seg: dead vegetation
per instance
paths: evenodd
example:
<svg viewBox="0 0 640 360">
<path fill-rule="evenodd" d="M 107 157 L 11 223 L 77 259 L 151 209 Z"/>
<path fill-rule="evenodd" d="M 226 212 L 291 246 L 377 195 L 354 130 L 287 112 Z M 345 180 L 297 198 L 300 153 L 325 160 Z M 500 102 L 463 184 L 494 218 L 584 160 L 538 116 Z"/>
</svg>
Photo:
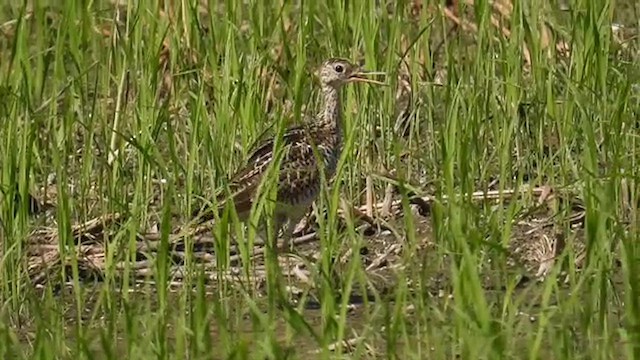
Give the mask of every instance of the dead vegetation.
<svg viewBox="0 0 640 360">
<path fill-rule="evenodd" d="M 109 277 L 123 280 L 125 271 L 131 274 L 129 278 L 136 283 L 153 283 L 160 249 L 166 245 L 166 253 L 169 260 L 169 280 L 176 287 L 195 270 L 204 272 L 207 284 L 214 286 L 221 277 L 260 291 L 267 279 L 264 262 L 265 244 L 257 239 L 251 254 L 251 277 L 246 279 L 239 242 L 232 241 L 228 254 L 217 254 L 212 221 L 197 225 L 192 222 L 175 227 L 164 243 L 159 232 L 141 233 L 137 235 L 134 253 L 126 255 L 126 244 L 115 245 L 118 241 L 114 236 L 125 220 L 120 214 L 108 214 L 72 227 L 68 239 L 61 243 L 57 227 L 35 230 L 28 239 L 29 257 L 28 272 L 34 284 L 41 286 L 47 282 L 62 283 L 73 281 L 73 266 L 77 263 L 79 281 L 95 282 Z M 378 214 L 388 205 L 382 203 L 374 204 L 374 217 L 366 216 L 367 206 L 351 209 L 345 202 L 339 216 L 344 219 L 345 215 L 355 219 L 355 224 L 365 237 L 359 248 L 350 247 L 336 261 L 344 266 L 348 263 L 353 251 L 359 252 L 367 272 L 377 285 L 375 290 L 384 292 L 394 287 L 398 279 L 396 270 L 406 265 L 404 251 L 416 251 L 412 256 L 418 264 L 420 259 L 439 253 L 437 248 L 443 246 L 434 240 L 429 218 L 429 209 L 437 200 L 430 196 L 414 196 L 411 201 L 411 213 L 405 213 L 399 199 L 392 201 L 387 211 L 389 215 L 384 218 Z M 502 206 L 511 201 L 524 201 L 532 198 L 531 204 L 518 220 L 512 224 L 512 240 L 501 251 L 505 251 L 510 259 L 509 263 L 530 279 L 542 279 L 549 273 L 557 259 L 567 256 L 579 267 L 583 266 L 585 258 L 582 226 L 585 213 L 576 205 L 564 230 L 560 227 L 549 204 L 559 199 L 546 188 L 531 188 L 500 193 L 496 191 L 475 193 L 470 196 L 479 204 Z M 290 289 L 294 296 L 305 288 L 314 287 L 313 263 L 319 260 L 321 251 L 318 235 L 311 216 L 299 223 L 293 243 L 295 255 L 281 255 L 279 261 L 284 275 L 294 280 Z M 419 224 L 416 230 L 420 243 L 414 245 L 408 244 L 397 219 L 403 216 L 414 216 Z M 434 276 L 433 294 L 441 292 L 441 276 Z M 480 251 L 494 251 L 500 244 L 491 244 Z M 223 268 L 217 262 L 222 258 L 226 258 Z M 568 253 L 564 249 L 568 243 L 571 249 Z M 111 265 L 107 258 L 115 259 Z M 563 196 L 573 195 L 570 191 Z"/>
<path fill-rule="evenodd" d="M 62 237 L 55 225 L 33 231 L 27 242 L 29 250 L 28 271 L 33 283 L 41 285 L 49 281 L 69 281 L 74 274 L 73 267 L 77 261 L 80 279 L 88 281 L 100 280 L 109 275 L 130 271 L 140 280 L 149 280 L 153 273 L 158 250 L 161 243 L 159 232 L 138 233 L 134 254 L 129 254 L 130 261 L 123 260 L 124 250 L 118 249 L 115 256 L 107 251 L 113 251 L 114 235 L 125 219 L 119 214 L 105 214 L 87 222 L 74 225 L 69 234 Z M 534 276 L 542 276 L 548 273 L 554 260 L 563 253 L 566 238 L 576 239 L 569 242 L 576 245 L 575 261 L 581 264 L 584 260 L 583 232 L 573 230 L 581 227 L 584 212 L 573 208 L 568 226 L 557 221 L 557 207 L 547 205 L 554 199 L 547 186 L 504 192 L 479 192 L 472 195 L 476 201 L 493 202 L 497 207 L 514 198 L 523 199 L 522 194 L 540 199 L 529 207 L 538 210 L 535 214 L 525 214 L 513 226 L 511 243 L 506 249 L 517 262 L 523 262 Z M 373 174 L 366 176 L 367 190 L 362 207 L 354 207 L 344 204 L 341 216 L 347 215 L 357 218 L 368 243 L 361 252 L 369 273 L 378 272 L 388 278 L 392 276 L 394 267 L 399 266 L 404 243 L 403 231 L 392 224 L 400 216 L 415 216 L 420 219 L 423 242 L 420 246 L 426 253 L 435 247 L 429 224 L 429 209 L 436 199 L 429 196 L 415 196 L 412 201 L 413 214 L 405 214 L 397 195 L 398 191 L 392 184 L 388 184 L 383 201 L 376 201 L 372 178 Z M 194 227 L 188 224 L 176 224 L 168 240 L 171 263 L 170 278 L 177 282 L 185 276 L 187 258 L 204 269 L 212 283 L 216 278 L 218 256 L 209 224 Z M 164 40 L 159 51 L 159 82 L 157 100 L 160 104 L 175 94 L 175 64 L 171 64 L 172 52 L 178 51 L 183 62 L 195 65 L 203 62 L 185 39 L 181 45 Z M 426 74 L 410 74 L 408 68 L 404 67 L 399 72 L 395 121 L 396 131 L 404 136 L 408 134 L 412 119 L 412 106 L 416 103 L 415 82 L 426 82 Z M 427 10 L 431 16 L 445 16 L 451 23 L 450 35 L 460 31 L 472 37 L 478 30 L 469 11 L 460 13 L 457 0 L 450 2 L 448 6 L 425 9 L 419 0 L 411 3 L 411 15 L 416 16 Z M 306 219 L 300 224 L 294 244 L 306 260 L 316 258 L 320 250 L 317 235 L 311 221 Z M 551 56 L 568 57 L 571 50 L 565 39 L 555 33 L 548 24 L 541 22 L 537 25 L 540 45 Z M 490 22 L 505 39 L 512 34 L 508 26 L 514 6 L 505 0 L 491 2 Z M 260 78 L 267 90 L 266 112 L 283 98 L 281 82 L 277 69 L 265 68 Z M 94 29 L 111 42 L 119 41 L 118 28 L 126 25 L 126 20 L 120 11 L 115 18 Z M 290 267 L 284 271 L 303 283 L 308 283 L 313 277 L 304 260 L 289 261 Z M 240 252 L 235 241 L 229 252 L 227 276 L 238 279 L 241 273 Z M 253 251 L 257 261 L 253 266 L 255 283 L 261 283 L 264 278 L 259 256 L 264 252 L 264 244 L 258 243 Z M 114 112 L 118 114 L 123 102 L 135 96 L 136 90 L 134 84 L 129 92 L 117 91 Z M 109 165 L 122 153 L 116 135 L 110 140 Z M 530 43 L 523 43 L 523 68 L 531 67 Z M 283 47 L 276 47 L 271 50 L 272 64 L 282 64 Z M 619 43 L 623 48 L 629 37 L 617 31 Z M 5 38 L 11 38 L 11 23 L 2 27 Z M 56 197 L 55 192 L 46 196 L 46 204 Z M 409 39 L 403 37 L 402 42 L 406 48 L 411 46 Z M 172 24 L 173 13 L 162 13 Z M 464 0 L 469 10 L 474 4 L 474 0 Z M 576 193 L 566 194 L 576 204 Z M 208 82 L 212 75 L 204 73 L 202 77 Z M 118 121 L 114 121 L 114 134 L 118 132 Z M 107 258 L 114 258 L 115 264 L 108 263 Z M 206 6 L 199 9 L 206 16 Z M 173 26 L 170 31 L 182 31 Z M 421 58 L 422 65 L 428 60 Z"/>
</svg>

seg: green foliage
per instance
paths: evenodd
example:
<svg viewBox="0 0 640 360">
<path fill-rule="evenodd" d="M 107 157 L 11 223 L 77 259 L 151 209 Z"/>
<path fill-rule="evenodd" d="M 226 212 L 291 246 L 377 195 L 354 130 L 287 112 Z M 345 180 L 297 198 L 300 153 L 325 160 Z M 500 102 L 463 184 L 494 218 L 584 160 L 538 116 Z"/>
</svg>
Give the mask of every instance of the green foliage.
<svg viewBox="0 0 640 360">
<path fill-rule="evenodd" d="M 638 114 L 639 110 L 637 38 L 620 45 L 611 29 L 614 21 L 637 26 L 634 1 L 572 1 L 568 12 L 555 3 L 516 1 L 511 16 L 500 18 L 509 36 L 491 24 L 498 16 L 490 1 L 477 1 L 473 9 L 461 4 L 458 14 L 475 21 L 478 31 L 452 30 L 452 22 L 437 11 L 440 1 L 382 2 L 367 1 L 271 2 L 267 1 L 133 2 L 42 1 L 2 4 L 0 19 L 0 358 L 40 358 L 280 359 L 291 358 L 532 358 L 640 358 L 640 249 L 638 245 Z M 229 211 L 211 231 L 216 237 L 213 273 L 186 250 L 180 287 L 174 287 L 169 240 L 172 227 L 189 221 L 203 203 L 212 202 L 261 137 L 276 134 L 317 110 L 317 84 L 311 75 L 315 67 L 330 55 L 365 61 L 368 69 L 387 72 L 389 87 L 350 86 L 344 91 L 345 143 L 336 178 L 317 201 L 320 259 L 307 261 L 315 287 L 303 291 L 302 299 L 320 302 L 315 311 L 291 301 L 277 258 L 268 250 L 265 267 L 257 270 L 249 259 L 256 231 L 244 228 Z M 575 189 L 584 209 L 585 266 L 579 273 L 572 264 L 570 250 L 563 252 L 544 282 L 521 289 L 507 268 L 503 249 L 518 233 L 515 226 L 534 200 L 529 193 L 503 205 L 476 202 L 469 194 L 481 190 L 517 191 L 528 185 Z M 400 186 L 403 216 L 393 225 L 404 238 L 393 285 L 387 294 L 370 289 L 377 281 L 358 250 L 369 243 L 348 214 L 342 227 L 338 215 L 342 198 L 362 204 L 366 175 L 381 173 L 381 167 L 394 170 L 398 179 L 435 195 L 428 221 L 412 217 L 407 187 Z M 87 281 L 73 225 L 113 212 L 121 217 L 105 231 L 102 279 Z M 63 265 L 49 271 L 45 287 L 34 287 L 29 277 L 31 253 L 29 234 L 40 225 L 52 226 Z M 406 138 L 395 128 L 397 74 L 410 74 L 412 124 Z M 139 234 L 157 228 L 160 245 L 148 259 L 150 271 L 144 286 L 134 282 Z M 44 185 L 57 193 L 54 225 L 30 213 L 29 194 Z M 235 280 L 229 277 L 231 236 L 241 239 L 238 250 L 243 269 Z M 572 204 L 558 201 L 554 224 L 568 233 Z M 266 273 L 266 300 L 250 283 L 255 272 Z M 349 307 L 350 293 L 373 292 L 354 310 Z M 270 203 L 261 200 L 255 222 L 269 219 Z M 374 192 L 382 198 L 387 182 L 374 178 Z M 342 343 L 356 334 L 363 339 L 352 347 Z M 440 85 L 434 80 L 444 71 L 446 75 Z M 346 264 L 337 262 L 350 249 Z"/>
</svg>

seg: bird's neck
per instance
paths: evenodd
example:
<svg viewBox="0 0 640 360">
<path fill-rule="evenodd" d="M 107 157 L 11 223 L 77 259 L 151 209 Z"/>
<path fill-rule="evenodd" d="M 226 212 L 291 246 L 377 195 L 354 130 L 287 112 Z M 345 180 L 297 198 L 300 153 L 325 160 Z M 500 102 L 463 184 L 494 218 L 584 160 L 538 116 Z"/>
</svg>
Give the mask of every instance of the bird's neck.
<svg viewBox="0 0 640 360">
<path fill-rule="evenodd" d="M 319 125 L 322 127 L 334 128 L 340 131 L 341 112 L 340 91 L 333 87 L 326 85 L 322 86 L 323 102 L 323 106 L 321 112 L 320 121 Z"/>
</svg>

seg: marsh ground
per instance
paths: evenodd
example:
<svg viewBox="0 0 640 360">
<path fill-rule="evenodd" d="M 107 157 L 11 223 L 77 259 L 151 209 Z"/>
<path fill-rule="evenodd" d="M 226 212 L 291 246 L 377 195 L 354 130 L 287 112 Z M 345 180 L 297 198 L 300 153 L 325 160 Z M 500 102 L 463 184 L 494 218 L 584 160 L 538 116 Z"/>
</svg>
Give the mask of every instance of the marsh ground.
<svg viewBox="0 0 640 360">
<path fill-rule="evenodd" d="M 640 358 L 640 249 L 638 245 L 638 5 L 631 1 L 582 1 L 527 4 L 465 0 L 448 4 L 431 1 L 276 3 L 266 2 L 90 2 L 4 4 L 0 13 L 0 209 L 1 229 L 0 352 L 3 358 L 218 358 L 222 359 L 265 358 L 509 358 Z M 317 202 L 319 213 L 301 226 L 296 241 L 297 258 L 250 256 L 251 251 L 265 249 L 229 219 L 202 227 L 195 236 L 177 237 L 178 233 L 192 228 L 193 213 L 220 188 L 260 138 L 294 122 L 317 107 L 313 68 L 329 55 L 364 60 L 367 67 L 388 72 L 389 88 L 351 88 L 344 93 L 346 146 L 337 177 Z"/>
</svg>

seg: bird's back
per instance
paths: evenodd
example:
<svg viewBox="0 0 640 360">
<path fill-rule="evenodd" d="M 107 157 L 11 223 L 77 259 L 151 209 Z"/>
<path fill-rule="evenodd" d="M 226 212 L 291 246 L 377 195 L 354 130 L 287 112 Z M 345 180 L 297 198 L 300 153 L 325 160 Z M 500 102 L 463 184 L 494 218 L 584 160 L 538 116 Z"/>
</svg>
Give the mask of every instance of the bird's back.
<svg viewBox="0 0 640 360">
<path fill-rule="evenodd" d="M 320 190 L 321 177 L 319 165 L 323 167 L 326 177 L 330 178 L 335 172 L 340 152 L 340 134 L 333 128 L 319 127 L 314 124 L 310 124 L 289 129 L 282 138 L 282 147 L 283 153 L 281 158 L 277 188 L 277 202 L 276 211 L 285 213 L 303 211 L 314 201 Z M 261 144 L 252 154 L 245 166 L 232 177 L 230 182 L 231 198 L 235 205 L 237 212 L 241 218 L 246 218 L 256 198 L 258 187 L 274 157 L 274 139 L 269 139 Z M 317 156 L 313 151 L 317 148 Z"/>
</svg>

